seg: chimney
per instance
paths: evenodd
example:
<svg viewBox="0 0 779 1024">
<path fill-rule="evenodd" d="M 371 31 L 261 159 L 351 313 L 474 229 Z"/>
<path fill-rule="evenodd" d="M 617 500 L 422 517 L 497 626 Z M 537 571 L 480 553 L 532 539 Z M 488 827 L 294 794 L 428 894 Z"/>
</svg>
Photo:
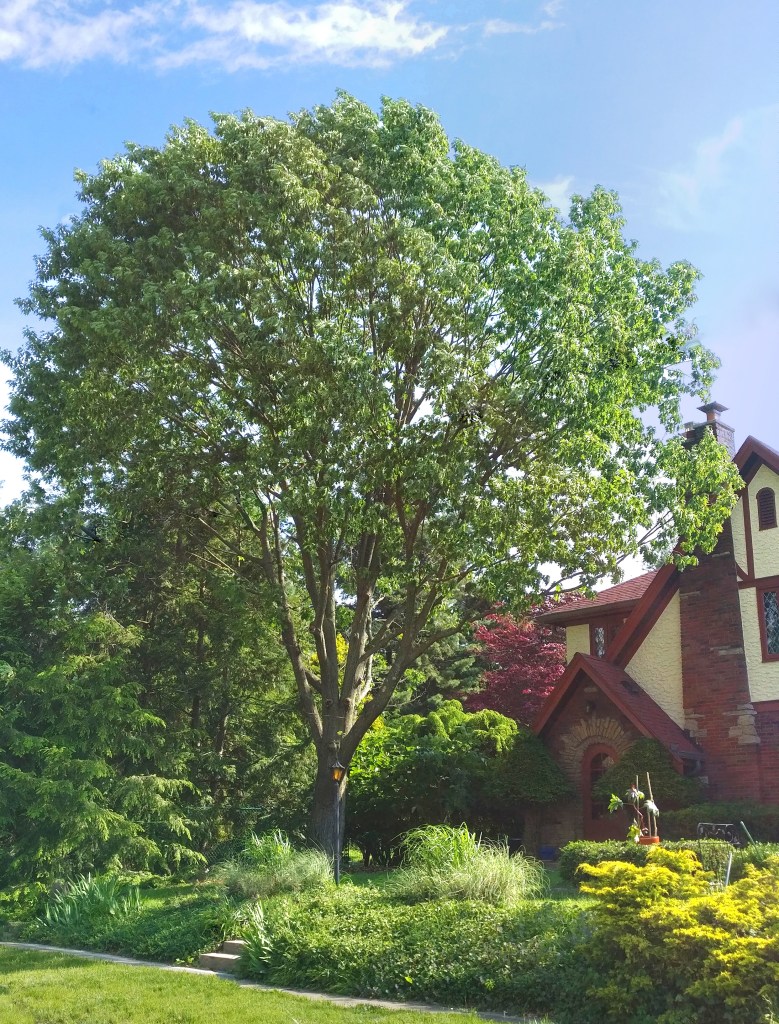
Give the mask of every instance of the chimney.
<svg viewBox="0 0 779 1024">
<path fill-rule="evenodd" d="M 701 438 L 705 430 L 709 430 L 713 433 L 716 440 L 723 445 L 731 456 L 735 455 L 734 429 L 721 421 L 720 416 L 722 412 L 727 411 L 727 407 L 715 402 L 711 402 L 697 408 L 706 415 L 706 421 L 698 424 L 690 423 L 685 424 L 685 443 L 689 446 L 696 444 Z"/>
</svg>

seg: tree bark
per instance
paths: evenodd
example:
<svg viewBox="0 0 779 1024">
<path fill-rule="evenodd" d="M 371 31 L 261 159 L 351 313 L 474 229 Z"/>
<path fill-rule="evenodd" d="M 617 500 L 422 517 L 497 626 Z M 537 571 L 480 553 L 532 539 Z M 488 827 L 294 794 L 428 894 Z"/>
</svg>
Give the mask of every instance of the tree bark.
<svg viewBox="0 0 779 1024">
<path fill-rule="evenodd" d="M 335 865 L 336 851 L 343 850 L 343 843 L 347 781 L 345 776 L 339 785 L 332 780 L 331 767 L 337 757 L 332 749 L 326 746 L 318 751 L 318 763 L 312 803 L 311 830 L 311 837 L 314 843 L 325 852 Z"/>
</svg>

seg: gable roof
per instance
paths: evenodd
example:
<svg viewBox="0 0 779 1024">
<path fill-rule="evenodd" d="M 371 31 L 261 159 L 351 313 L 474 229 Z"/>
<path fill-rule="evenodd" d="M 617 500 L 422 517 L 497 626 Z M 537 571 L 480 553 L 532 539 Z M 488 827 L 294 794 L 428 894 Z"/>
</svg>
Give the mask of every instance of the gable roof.
<svg viewBox="0 0 779 1024">
<path fill-rule="evenodd" d="M 587 655 L 576 654 L 541 709 L 534 725 L 534 731 L 540 735 L 551 722 L 556 712 L 565 702 L 565 697 L 574 687 L 579 678 L 584 676 L 593 682 L 642 735 L 658 740 L 677 758 L 700 760 L 701 752 L 689 737 L 647 693 L 642 687 L 619 667 L 604 660 Z"/>
<path fill-rule="evenodd" d="M 779 453 L 750 435 L 744 442 L 734 457 L 734 461 L 743 480 L 748 484 L 754 476 L 761 465 L 766 465 L 779 475 Z"/>
<path fill-rule="evenodd" d="M 643 596 L 657 575 L 657 571 L 652 571 L 597 593 L 592 599 L 586 599 L 549 611 L 537 617 L 536 621 L 552 625 L 569 625 L 588 622 L 599 614 L 608 614 L 632 610 Z"/>
</svg>

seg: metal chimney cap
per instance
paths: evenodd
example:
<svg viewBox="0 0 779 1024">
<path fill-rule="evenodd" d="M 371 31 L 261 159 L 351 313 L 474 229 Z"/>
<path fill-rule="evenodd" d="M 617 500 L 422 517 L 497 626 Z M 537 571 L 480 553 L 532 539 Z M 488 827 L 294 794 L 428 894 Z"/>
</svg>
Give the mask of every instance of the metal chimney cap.
<svg viewBox="0 0 779 1024">
<path fill-rule="evenodd" d="M 727 407 L 717 402 L 711 402 L 698 407 L 699 410 L 707 415 L 707 421 L 711 422 L 719 419 L 720 414 L 725 411 L 727 411 Z"/>
</svg>

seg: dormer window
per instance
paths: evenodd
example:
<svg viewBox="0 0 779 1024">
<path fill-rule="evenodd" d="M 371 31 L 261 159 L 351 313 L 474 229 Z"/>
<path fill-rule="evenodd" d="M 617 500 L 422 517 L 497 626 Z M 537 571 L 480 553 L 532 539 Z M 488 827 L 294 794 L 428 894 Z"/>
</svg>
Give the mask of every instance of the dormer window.
<svg viewBox="0 0 779 1024">
<path fill-rule="evenodd" d="M 763 530 L 777 527 L 776 502 L 774 490 L 770 488 L 762 488 L 756 496 L 759 529 Z"/>
</svg>

